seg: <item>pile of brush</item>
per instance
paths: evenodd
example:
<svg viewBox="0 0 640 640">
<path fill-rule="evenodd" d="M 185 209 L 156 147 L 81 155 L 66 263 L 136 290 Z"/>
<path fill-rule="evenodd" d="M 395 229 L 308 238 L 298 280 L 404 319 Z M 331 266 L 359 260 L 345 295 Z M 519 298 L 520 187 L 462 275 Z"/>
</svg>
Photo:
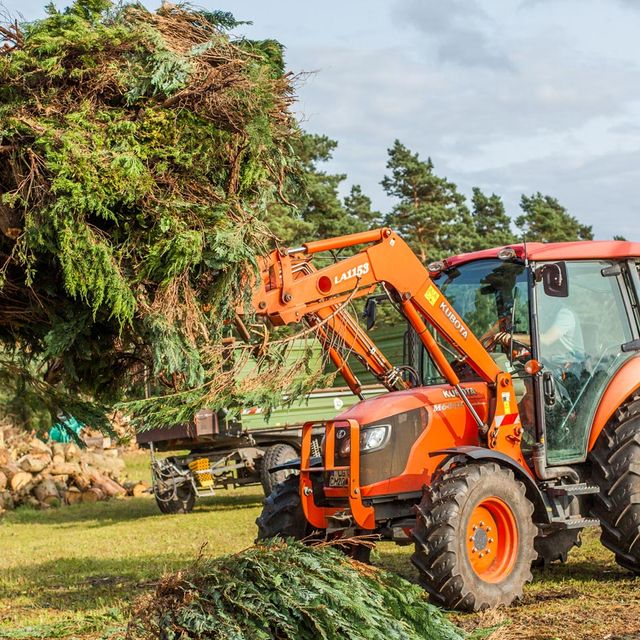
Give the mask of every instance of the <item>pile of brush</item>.
<svg viewBox="0 0 640 640">
<path fill-rule="evenodd" d="M 109 439 L 94 437 L 88 446 L 80 447 L 75 443 L 46 442 L 22 432 L 14 432 L 0 448 L 0 512 L 23 505 L 44 509 L 61 505 L 92 502 L 129 495 L 139 496 L 149 488 L 143 483 L 127 483 L 122 481 L 125 465 L 117 448 L 112 447 Z"/>
<path fill-rule="evenodd" d="M 228 350 L 221 346 L 238 306 L 246 304 L 256 257 L 272 247 L 274 241 L 264 221 L 270 206 L 283 203 L 282 190 L 295 179 L 296 160 L 290 143 L 299 130 L 289 108 L 293 99 L 292 76 L 284 71 L 282 47 L 274 40 L 254 41 L 230 35 L 237 23 L 229 13 L 200 11 L 166 3 L 154 13 L 137 4 L 114 4 L 107 0 L 77 0 L 63 12 L 49 5 L 45 19 L 23 24 L 7 21 L 0 25 L 0 379 L 9 386 L 17 379 L 52 405 L 94 425 L 98 417 L 82 399 L 105 403 L 142 394 L 145 388 L 172 398 L 143 409 L 148 427 L 188 421 L 199 407 L 226 407 L 235 403 L 268 404 L 266 397 L 286 386 L 276 377 L 282 366 L 265 358 L 260 373 L 238 390 Z"/>
<path fill-rule="evenodd" d="M 462 640 L 464 636 L 438 609 L 428 604 L 423 590 L 392 574 L 348 559 L 340 551 L 328 546 L 307 547 L 299 543 L 274 542 L 270 545 L 255 547 L 238 554 L 207 561 L 200 560 L 192 568 L 167 577 L 158 586 L 156 592 L 141 601 L 130 623 L 127 636 L 128 640 L 184 640 L 216 637 L 221 640 L 342 640 L 346 638 L 350 640 Z"/>
</svg>

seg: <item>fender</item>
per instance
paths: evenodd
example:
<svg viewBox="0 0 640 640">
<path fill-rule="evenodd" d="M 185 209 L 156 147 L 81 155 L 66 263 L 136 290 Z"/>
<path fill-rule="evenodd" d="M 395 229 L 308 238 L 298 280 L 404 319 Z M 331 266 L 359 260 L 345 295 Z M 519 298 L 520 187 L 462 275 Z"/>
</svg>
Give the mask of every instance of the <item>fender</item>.
<svg viewBox="0 0 640 640">
<path fill-rule="evenodd" d="M 269 473 L 273 473 L 282 470 L 300 470 L 301 466 L 301 458 L 294 458 L 284 463 L 275 466 L 268 469 Z M 322 459 L 319 455 L 318 457 L 312 457 L 310 460 L 311 467 L 320 467 L 322 464 Z"/>
<path fill-rule="evenodd" d="M 549 524 L 551 520 L 551 510 L 546 497 L 540 490 L 535 480 L 525 468 L 512 458 L 501 452 L 478 446 L 459 446 L 430 452 L 430 457 L 442 455 L 448 456 L 437 466 L 440 468 L 457 455 L 476 461 L 493 461 L 512 470 L 518 480 L 522 481 L 525 486 L 527 495 L 531 500 L 534 506 L 534 522 Z"/>
<path fill-rule="evenodd" d="M 640 388 L 640 356 L 634 356 L 623 364 L 614 375 L 602 396 L 592 424 L 587 450 L 591 451 L 595 444 L 599 435 L 621 405 L 636 391 Z"/>
</svg>

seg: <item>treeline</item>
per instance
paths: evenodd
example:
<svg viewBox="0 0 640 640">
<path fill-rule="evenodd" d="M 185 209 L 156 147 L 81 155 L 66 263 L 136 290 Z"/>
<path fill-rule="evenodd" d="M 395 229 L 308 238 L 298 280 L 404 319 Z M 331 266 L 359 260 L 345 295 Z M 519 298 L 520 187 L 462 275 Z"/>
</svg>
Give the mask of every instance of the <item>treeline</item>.
<svg viewBox="0 0 640 640">
<path fill-rule="evenodd" d="M 295 144 L 300 161 L 297 191 L 292 197 L 300 216 L 291 216 L 290 210 L 278 207 L 271 209 L 269 219 L 271 229 L 285 244 L 296 245 L 309 239 L 347 234 L 382 225 L 390 226 L 402 234 L 424 262 L 449 255 L 517 242 L 524 237 L 530 242 L 556 242 L 594 239 L 592 227 L 583 224 L 566 210 L 554 197 L 537 192 L 532 195 L 522 195 L 520 203 L 521 213 L 514 220 L 506 212 L 504 203 L 499 195 L 486 193 L 476 186 L 473 190 L 470 203 L 451 180 L 438 175 L 431 158 L 423 159 L 397 139 L 388 151 L 387 172 L 380 184 L 395 203 L 390 211 L 380 212 L 373 209 L 371 200 L 358 185 L 352 187 L 348 196 L 341 199 L 340 186 L 348 177 L 343 174 L 330 174 L 322 170 L 322 164 L 330 159 L 338 143 L 322 135 L 302 134 Z"/>
</svg>

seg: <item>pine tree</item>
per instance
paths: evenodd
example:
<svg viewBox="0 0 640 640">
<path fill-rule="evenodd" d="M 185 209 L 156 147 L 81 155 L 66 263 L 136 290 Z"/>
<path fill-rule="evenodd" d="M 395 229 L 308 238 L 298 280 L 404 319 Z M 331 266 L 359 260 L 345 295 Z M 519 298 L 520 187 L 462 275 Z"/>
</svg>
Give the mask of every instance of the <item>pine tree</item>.
<svg viewBox="0 0 640 640">
<path fill-rule="evenodd" d="M 502 199 L 495 194 L 487 195 L 482 192 L 480 188 L 474 186 L 472 198 L 472 216 L 474 224 L 476 240 L 475 249 L 482 249 L 496 246 L 507 245 L 515 242 L 516 238 L 511 229 L 511 219 L 506 213 Z"/>
<path fill-rule="evenodd" d="M 558 242 L 582 240 L 593 240 L 592 227 L 580 223 L 575 217 L 571 216 L 563 206 L 555 198 L 538 192 L 531 196 L 522 195 L 520 204 L 523 214 L 516 219 L 516 225 L 526 237 L 527 241 L 552 242 Z"/>
<path fill-rule="evenodd" d="M 388 151 L 389 156 L 387 164 L 389 175 L 385 176 L 381 183 L 387 194 L 396 199 L 397 203 L 385 218 L 385 224 L 399 231 L 422 261 L 425 262 L 471 249 L 475 242 L 475 233 L 472 218 L 463 195 L 459 193 L 454 183 L 435 174 L 434 165 L 430 158 L 425 161 L 421 160 L 418 154 L 412 152 L 397 139 Z"/>
<path fill-rule="evenodd" d="M 274 204 L 269 211 L 268 222 L 271 230 L 284 245 L 292 246 L 301 244 L 309 240 L 344 235 L 366 230 L 379 221 L 380 213 L 371 210 L 371 200 L 362 191 L 360 186 L 354 184 L 349 195 L 342 200 L 340 196 L 340 187 L 347 175 L 327 173 L 322 165 L 330 160 L 338 143 L 324 135 L 302 133 L 292 142 L 296 157 L 296 168 L 288 183 L 286 199 L 295 204 L 297 215 L 292 215 L 291 207 L 281 204 Z"/>
</svg>

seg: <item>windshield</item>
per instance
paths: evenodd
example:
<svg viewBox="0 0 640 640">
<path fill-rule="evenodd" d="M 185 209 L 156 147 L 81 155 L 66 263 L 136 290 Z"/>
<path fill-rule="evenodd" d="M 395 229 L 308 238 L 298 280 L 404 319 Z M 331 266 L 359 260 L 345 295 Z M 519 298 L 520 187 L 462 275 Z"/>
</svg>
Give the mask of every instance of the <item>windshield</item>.
<svg viewBox="0 0 640 640">
<path fill-rule="evenodd" d="M 479 338 L 497 331 L 503 331 L 529 335 L 529 305 L 526 269 L 524 264 L 491 259 L 471 262 L 441 273 L 434 281 L 475 335 Z M 442 378 L 428 358 L 424 365 L 424 379 L 427 384 L 442 382 Z M 492 345 L 489 350 L 506 358 L 506 350 L 503 346 Z M 476 378 L 469 369 L 468 378 Z M 455 360 L 454 354 L 450 354 L 450 360 Z"/>
</svg>

